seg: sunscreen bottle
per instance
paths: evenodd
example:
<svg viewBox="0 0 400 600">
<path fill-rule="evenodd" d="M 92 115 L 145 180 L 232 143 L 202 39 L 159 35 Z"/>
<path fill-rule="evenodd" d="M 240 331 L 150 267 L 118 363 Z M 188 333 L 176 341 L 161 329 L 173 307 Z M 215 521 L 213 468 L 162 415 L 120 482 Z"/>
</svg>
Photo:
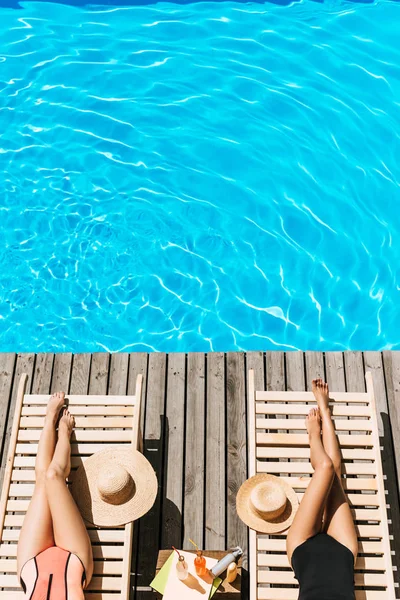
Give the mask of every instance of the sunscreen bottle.
<svg viewBox="0 0 400 600">
<path fill-rule="evenodd" d="M 211 575 L 215 578 L 219 576 L 222 573 L 228 568 L 230 564 L 243 554 L 241 547 L 237 547 L 233 549 L 226 555 L 217 563 L 209 571 Z"/>
</svg>

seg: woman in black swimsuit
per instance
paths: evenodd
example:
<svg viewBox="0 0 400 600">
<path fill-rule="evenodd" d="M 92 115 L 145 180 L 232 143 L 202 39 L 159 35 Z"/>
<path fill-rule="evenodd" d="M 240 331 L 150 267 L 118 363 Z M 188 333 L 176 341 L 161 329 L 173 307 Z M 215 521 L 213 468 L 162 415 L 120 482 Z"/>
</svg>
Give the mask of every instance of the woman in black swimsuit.
<svg viewBox="0 0 400 600">
<path fill-rule="evenodd" d="M 354 567 L 358 550 L 357 535 L 351 511 L 341 483 L 341 453 L 330 412 L 328 385 L 320 379 L 312 381 L 312 389 L 318 404 L 318 409 L 311 409 L 306 421 L 309 437 L 311 462 L 314 472 L 287 536 L 287 555 L 300 587 L 299 600 L 354 600 Z"/>
</svg>

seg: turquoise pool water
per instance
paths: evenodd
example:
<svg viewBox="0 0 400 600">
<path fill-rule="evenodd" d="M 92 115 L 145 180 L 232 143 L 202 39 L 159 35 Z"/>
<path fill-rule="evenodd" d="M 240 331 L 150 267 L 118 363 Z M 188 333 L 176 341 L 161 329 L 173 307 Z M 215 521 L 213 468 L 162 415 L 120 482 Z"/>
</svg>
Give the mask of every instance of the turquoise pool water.
<svg viewBox="0 0 400 600">
<path fill-rule="evenodd" d="M 164 3 L 119 7 L 20 2 L 20 8 L 1 8 L 0 73 L 0 228 L 0 351 L 93 351 L 100 350 L 191 351 L 271 349 L 400 349 L 399 318 L 400 220 L 399 216 L 400 48 L 398 41 L 399 3 L 386 1 L 368 3 L 303 1 L 282 7 L 271 3 L 206 2 L 184 4 Z"/>
</svg>

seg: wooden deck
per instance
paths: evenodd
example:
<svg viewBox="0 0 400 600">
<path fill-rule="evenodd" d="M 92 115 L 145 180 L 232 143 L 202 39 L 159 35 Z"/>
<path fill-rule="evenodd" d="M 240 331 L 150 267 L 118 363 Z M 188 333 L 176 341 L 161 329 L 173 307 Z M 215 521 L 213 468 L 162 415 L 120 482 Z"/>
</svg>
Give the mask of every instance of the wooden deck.
<svg viewBox="0 0 400 600">
<path fill-rule="evenodd" d="M 369 369 L 373 372 L 378 412 L 378 419 L 392 538 L 393 561 L 397 568 L 395 579 L 398 585 L 400 569 L 400 519 L 398 482 L 400 478 L 400 352 L 305 352 L 247 352 L 182 354 L 167 354 L 157 353 L 105 354 L 0 354 L 0 435 L 2 440 L 0 483 L 3 477 L 19 378 L 24 371 L 29 375 L 27 392 L 46 394 L 60 389 L 73 394 L 134 394 L 137 373 L 144 373 L 143 404 L 144 452 L 156 471 L 159 483 L 159 494 L 153 509 L 135 526 L 131 579 L 132 599 L 155 598 L 148 586 L 155 572 L 158 550 L 173 545 L 190 549 L 189 537 L 207 549 L 217 550 L 239 545 L 247 551 L 248 541 L 247 530 L 235 513 L 235 499 L 237 491 L 247 475 L 246 381 L 248 369 L 254 368 L 258 389 L 303 391 L 310 389 L 312 377 L 325 377 L 333 391 L 365 391 L 364 373 Z M 245 554 L 243 565 L 242 597 L 247 598 L 246 574 L 247 558 Z"/>
</svg>

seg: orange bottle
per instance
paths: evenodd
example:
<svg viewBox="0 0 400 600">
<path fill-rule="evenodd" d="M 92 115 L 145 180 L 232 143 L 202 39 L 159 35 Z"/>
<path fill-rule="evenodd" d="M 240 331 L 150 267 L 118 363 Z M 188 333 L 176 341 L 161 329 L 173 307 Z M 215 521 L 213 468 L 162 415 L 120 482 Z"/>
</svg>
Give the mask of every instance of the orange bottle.
<svg viewBox="0 0 400 600">
<path fill-rule="evenodd" d="M 207 574 L 206 560 L 201 550 L 199 550 L 198 549 L 196 559 L 195 557 L 194 562 L 196 573 L 197 575 L 201 577 Z"/>
</svg>

